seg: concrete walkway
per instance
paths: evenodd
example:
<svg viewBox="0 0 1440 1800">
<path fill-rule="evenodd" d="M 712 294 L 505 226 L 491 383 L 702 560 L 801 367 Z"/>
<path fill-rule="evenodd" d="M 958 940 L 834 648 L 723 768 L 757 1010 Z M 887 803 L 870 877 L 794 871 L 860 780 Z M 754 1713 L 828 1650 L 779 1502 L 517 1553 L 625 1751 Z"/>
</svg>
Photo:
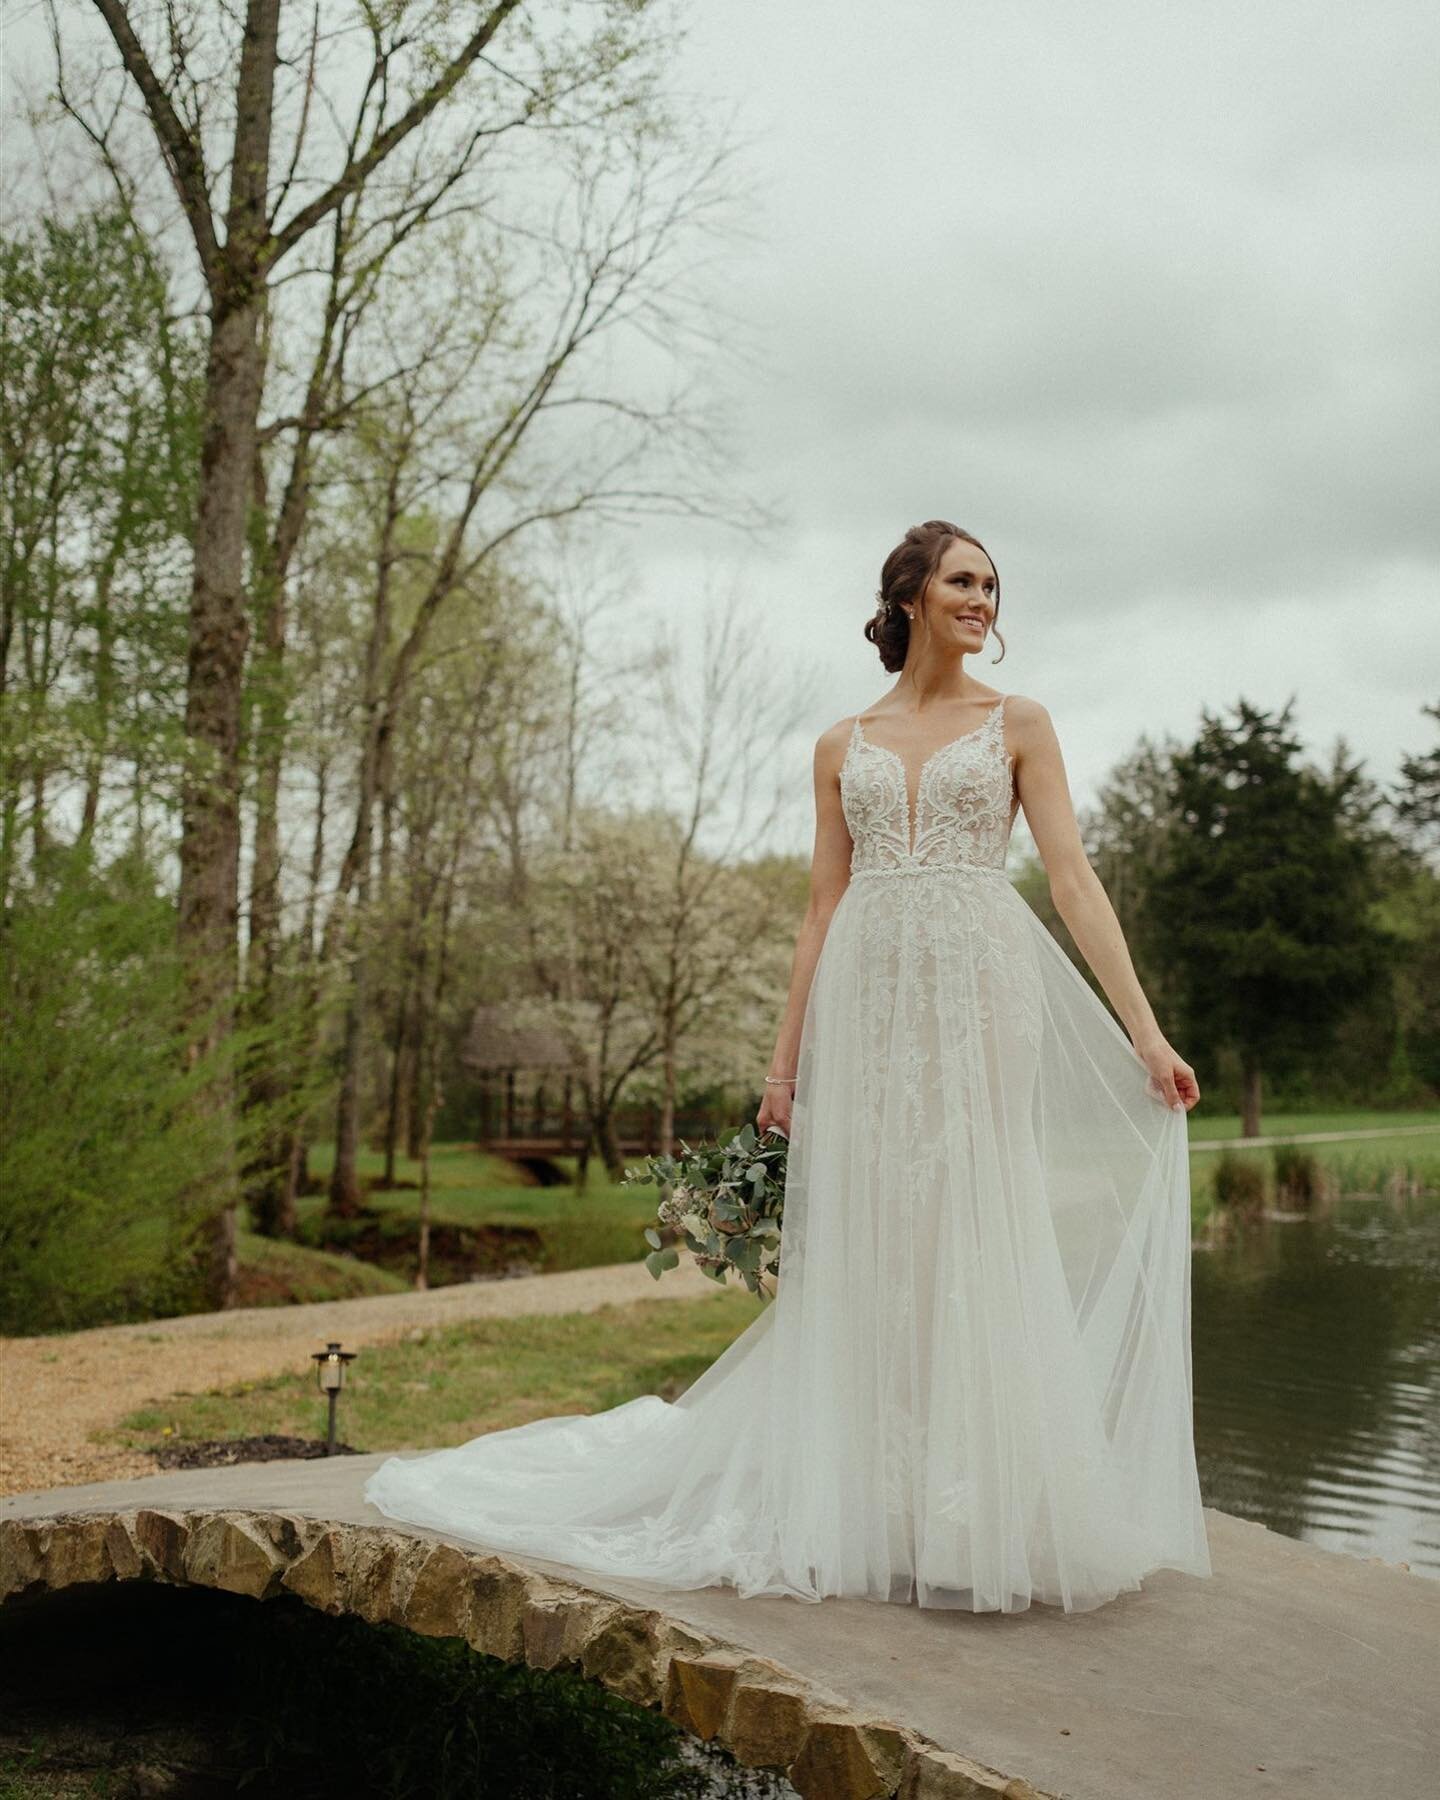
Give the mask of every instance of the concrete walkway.
<svg viewBox="0 0 1440 1800">
<path fill-rule="evenodd" d="M 743 1600 L 726 1587 L 684 1593 L 640 1582 L 617 1582 L 506 1553 L 507 1562 L 659 1611 L 672 1621 L 751 1650 L 858 1708 L 888 1717 L 954 1752 L 1070 1800 L 1220 1800 L 1256 1796 L 1339 1800 L 1432 1794 L 1440 1764 L 1440 1584 L 1392 1565 L 1330 1553 L 1206 1508 L 1215 1574 L 1206 1581 L 1163 1571 L 1103 1608 L 1072 1616 L 1040 1605 L 1021 1615 L 971 1614 L 830 1598 L 816 1605 L 782 1599 Z M 85 1512 L 248 1510 L 384 1528 L 423 1540 L 435 1535 L 395 1526 L 363 1502 L 362 1484 L 380 1456 L 190 1472 L 17 1496 L 0 1502 L 0 1518 L 28 1520 Z"/>
</svg>

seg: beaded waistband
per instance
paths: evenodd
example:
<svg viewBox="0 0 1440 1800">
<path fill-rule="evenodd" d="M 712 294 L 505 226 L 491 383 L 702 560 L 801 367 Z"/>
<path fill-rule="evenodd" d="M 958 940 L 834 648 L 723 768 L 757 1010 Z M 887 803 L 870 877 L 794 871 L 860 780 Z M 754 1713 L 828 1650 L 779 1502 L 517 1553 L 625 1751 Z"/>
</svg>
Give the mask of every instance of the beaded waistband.
<svg viewBox="0 0 1440 1800">
<path fill-rule="evenodd" d="M 973 863 L 948 864 L 899 863 L 892 865 L 851 870 L 850 880 L 896 876 L 975 876 L 1010 881 L 1006 867 Z"/>
</svg>

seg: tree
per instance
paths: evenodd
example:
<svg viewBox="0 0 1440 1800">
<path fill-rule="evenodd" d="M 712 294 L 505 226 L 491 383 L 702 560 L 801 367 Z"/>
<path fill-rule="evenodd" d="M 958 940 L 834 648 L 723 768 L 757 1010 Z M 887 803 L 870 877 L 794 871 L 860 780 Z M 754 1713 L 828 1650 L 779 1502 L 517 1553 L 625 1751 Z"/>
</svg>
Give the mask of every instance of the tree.
<svg viewBox="0 0 1440 1800">
<path fill-rule="evenodd" d="M 1398 1055 L 1410 1076 L 1433 1091 L 1440 1089 L 1440 750 L 1440 745 L 1402 760 L 1399 780 L 1392 789 L 1391 811 L 1405 866 L 1394 873 L 1384 915 L 1405 947 L 1397 977 Z M 1430 720 L 1440 723 L 1439 703 L 1420 708 Z"/>
<path fill-rule="evenodd" d="M 151 9 L 121 0 L 93 0 L 158 147 L 190 236 L 205 302 L 208 332 L 189 605 L 178 927 L 196 1019 L 189 1055 L 209 1062 L 233 1032 L 237 994 L 243 695 L 251 628 L 246 561 L 268 343 L 266 323 L 276 285 L 314 234 L 405 153 L 415 180 L 399 184 L 426 214 L 483 165 L 490 150 L 517 129 L 536 123 L 568 131 L 644 102 L 645 80 L 627 94 L 622 77 L 645 45 L 644 7 L 628 0 L 601 7 L 590 39 L 572 43 L 558 20 L 505 32 L 523 0 L 501 0 L 477 9 L 406 0 L 378 9 L 358 1 L 300 9 L 269 0 L 218 10 L 191 0 Z M 93 94 L 77 99 L 70 84 L 57 16 L 51 13 L 60 98 L 132 204 L 138 184 L 123 173 L 125 132 L 102 68 Z M 214 1197 L 216 1226 L 211 1284 L 216 1305 L 229 1303 L 235 1272 L 237 1165 Z M 235 1070 L 222 1055 L 204 1107 L 234 1116 Z M 436 128 L 448 103 L 464 98 L 448 141 Z M 502 31 L 510 64 L 498 64 Z"/>
<path fill-rule="evenodd" d="M 1395 788 L 1392 810 L 1400 836 L 1418 859 L 1429 859 L 1440 853 L 1440 743 L 1426 753 L 1402 759 L 1399 782 Z M 1420 711 L 1440 724 L 1440 702 L 1423 706 Z"/>
<path fill-rule="evenodd" d="M 1173 741 L 1156 746 L 1143 736 L 1138 746 L 1114 766 L 1100 786 L 1095 807 L 1082 809 L 1078 821 L 1086 854 L 1114 907 L 1143 987 L 1162 1022 L 1176 1016 L 1180 1007 L 1174 972 L 1152 933 L 1145 898 L 1176 822 L 1171 763 Z M 1036 859 L 1020 869 L 1017 887 L 1102 1002 L 1109 1007 L 1104 992 L 1055 907 L 1042 864 Z"/>
<path fill-rule="evenodd" d="M 166 277 L 153 246 L 119 207 L 110 204 L 14 234 L 0 253 L 6 322 L 0 437 L 3 459 L 0 546 L 0 900 L 10 900 L 24 871 L 19 852 L 27 836 L 33 861 L 77 819 L 80 840 L 142 843 L 152 794 L 167 802 L 173 790 L 184 665 L 184 638 L 173 622 L 180 570 L 193 520 L 193 450 L 197 433 L 200 362 L 195 333 L 175 320 Z"/>
<path fill-rule="evenodd" d="M 1371 917 L 1376 888 L 1372 848 L 1352 814 L 1360 771 L 1346 764 L 1325 775 L 1296 764 L 1301 745 L 1288 731 L 1293 698 L 1275 719 L 1240 699 L 1233 727 L 1207 713 L 1196 744 L 1173 755 L 1174 801 L 1179 822 L 1146 897 L 1149 928 L 1180 979 L 1187 1032 L 1193 1045 L 1233 1046 L 1242 1065 L 1242 1134 L 1259 1134 L 1262 1072 L 1286 1070 L 1327 1041 L 1347 1006 L 1382 975 L 1392 942 Z"/>
<path fill-rule="evenodd" d="M 173 912 L 143 854 L 129 848 L 107 865 L 98 862 L 91 839 L 47 846 L 0 920 L 0 1310 L 0 1333 L 32 1333 L 192 1309 L 197 1297 L 191 1234 L 205 1222 L 193 1212 L 194 1175 L 222 1153 L 214 1120 L 207 1134 L 192 1129 L 188 1091 L 205 1071 L 183 1068 L 177 1047 L 184 1028 L 183 972 L 174 941 Z"/>
<path fill-rule="evenodd" d="M 726 1028 L 746 1002 L 762 998 L 760 945 L 776 928 L 792 937 L 799 919 L 775 921 L 768 916 L 765 890 L 747 868 L 793 794 L 768 776 L 783 763 L 782 746 L 813 697 L 813 682 L 800 675 L 787 681 L 782 695 L 757 686 L 749 647 L 763 635 L 760 621 L 741 618 L 733 593 L 707 613 L 690 681 L 682 681 L 680 647 L 667 632 L 656 660 L 657 704 L 647 707 L 664 749 L 655 766 L 663 772 L 674 827 L 653 835 L 649 848 L 655 929 L 635 946 L 635 975 L 658 1027 L 661 1066 L 659 1144 L 665 1154 L 672 1150 L 683 1045 L 727 1034 Z M 770 1046 L 756 1046 L 757 1064 Z"/>
<path fill-rule="evenodd" d="M 553 314 L 533 345 L 512 346 L 513 308 L 498 251 L 479 268 L 456 256 L 456 289 L 435 278 L 428 293 L 396 296 L 406 313 L 392 328 L 422 332 L 426 349 L 368 420 L 365 457 L 372 470 L 369 633 L 365 648 L 355 825 L 340 882 L 342 901 L 354 887 L 356 902 L 349 932 L 351 964 L 329 1209 L 338 1215 L 353 1214 L 359 1203 L 360 1062 L 369 1020 L 362 935 L 370 888 L 376 814 L 402 709 L 439 618 L 468 599 L 494 605 L 498 571 L 523 534 L 539 526 L 638 511 L 674 510 L 695 516 L 717 509 L 701 473 L 698 499 L 643 472 L 658 450 L 667 456 L 690 439 L 687 420 L 672 402 L 637 397 L 617 406 L 604 365 L 605 340 L 621 326 L 674 327 L 665 268 L 676 233 L 704 207 L 712 165 L 674 192 L 655 178 L 666 154 L 646 132 L 635 144 L 611 144 L 611 180 L 576 164 L 570 169 L 577 220 L 545 245 Z M 532 443 L 556 416 L 577 408 L 598 414 L 582 445 L 568 446 L 563 467 L 547 467 Z M 525 452 L 541 458 L 525 473 Z M 464 302 L 484 290 L 485 304 Z"/>
</svg>

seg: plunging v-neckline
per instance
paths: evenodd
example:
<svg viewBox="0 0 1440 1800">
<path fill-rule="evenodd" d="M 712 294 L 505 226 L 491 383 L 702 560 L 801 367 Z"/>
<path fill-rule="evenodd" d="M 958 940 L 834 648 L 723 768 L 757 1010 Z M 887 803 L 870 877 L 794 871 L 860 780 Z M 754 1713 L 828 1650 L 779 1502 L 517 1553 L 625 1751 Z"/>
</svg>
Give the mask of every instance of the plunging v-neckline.
<svg viewBox="0 0 1440 1800">
<path fill-rule="evenodd" d="M 936 758 L 959 743 L 977 735 L 989 727 L 995 715 L 1002 710 L 1007 696 L 1003 695 L 989 709 L 981 724 L 939 745 L 923 759 L 917 774 L 913 800 L 909 788 L 909 770 L 902 755 L 890 746 L 876 743 L 866 736 L 860 715 L 856 715 L 852 734 L 865 748 L 891 757 L 900 768 L 907 811 L 907 856 L 915 854 L 920 794 L 927 771 Z"/>
</svg>

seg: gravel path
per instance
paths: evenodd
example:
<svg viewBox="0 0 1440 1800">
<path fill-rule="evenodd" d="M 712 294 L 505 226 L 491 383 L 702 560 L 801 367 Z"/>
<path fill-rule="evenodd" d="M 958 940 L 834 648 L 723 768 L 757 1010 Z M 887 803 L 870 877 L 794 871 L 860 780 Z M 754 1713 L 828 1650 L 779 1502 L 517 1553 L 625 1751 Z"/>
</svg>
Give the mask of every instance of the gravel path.
<svg viewBox="0 0 1440 1800">
<path fill-rule="evenodd" d="M 355 1349 L 394 1341 L 419 1327 L 443 1326 L 468 1320 L 586 1312 L 606 1304 L 691 1299 L 716 1291 L 713 1282 L 687 1261 L 656 1282 L 639 1260 L 616 1265 L 338 1301 L 200 1314 L 44 1337 L 0 1339 L 0 1495 L 155 1472 L 149 1456 L 92 1441 L 92 1435 L 151 1402 L 306 1368 L 311 1353 L 336 1339 Z"/>
</svg>

